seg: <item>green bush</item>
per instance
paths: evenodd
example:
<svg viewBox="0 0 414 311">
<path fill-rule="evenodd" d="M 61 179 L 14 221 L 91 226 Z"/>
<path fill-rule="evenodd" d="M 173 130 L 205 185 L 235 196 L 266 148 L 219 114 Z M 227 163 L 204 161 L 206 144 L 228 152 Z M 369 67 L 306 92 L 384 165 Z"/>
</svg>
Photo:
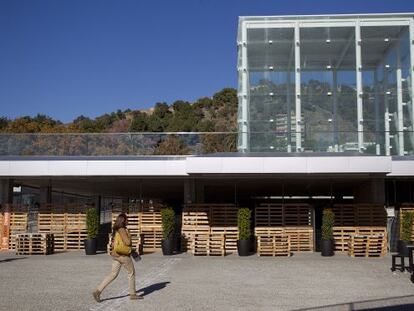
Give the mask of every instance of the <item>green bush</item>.
<svg viewBox="0 0 414 311">
<path fill-rule="evenodd" d="M 92 207 L 93 208 L 88 208 L 86 211 L 86 219 L 87 235 L 87 239 L 94 239 L 97 237 L 99 229 L 99 217 L 98 212 L 96 208 Z"/>
<path fill-rule="evenodd" d="M 400 236 L 401 240 L 406 241 L 411 241 L 412 231 L 414 217 L 414 213 L 412 212 L 404 212 L 402 216 L 401 227 L 401 231 Z"/>
<path fill-rule="evenodd" d="M 169 207 L 161 209 L 161 214 L 162 222 L 163 236 L 164 240 L 168 240 L 173 238 L 174 233 L 175 229 L 175 214 L 174 210 L 170 207 Z"/>
<path fill-rule="evenodd" d="M 333 228 L 335 220 L 335 216 L 332 210 L 332 209 L 327 208 L 323 210 L 322 227 L 322 239 L 325 240 L 331 240 L 333 237 Z"/>
<path fill-rule="evenodd" d="M 240 208 L 238 211 L 238 224 L 239 236 L 239 240 L 246 240 L 250 239 L 251 233 L 250 229 L 251 217 L 251 212 L 249 208 Z"/>
</svg>

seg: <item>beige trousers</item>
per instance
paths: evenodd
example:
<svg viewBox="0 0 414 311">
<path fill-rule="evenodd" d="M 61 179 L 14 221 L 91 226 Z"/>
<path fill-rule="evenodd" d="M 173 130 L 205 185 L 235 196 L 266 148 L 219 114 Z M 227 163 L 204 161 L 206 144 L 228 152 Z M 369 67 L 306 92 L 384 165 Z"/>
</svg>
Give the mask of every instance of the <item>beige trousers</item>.
<svg viewBox="0 0 414 311">
<path fill-rule="evenodd" d="M 112 266 L 112 270 L 97 288 L 101 292 L 117 277 L 119 273 L 122 265 L 127 271 L 129 283 L 129 295 L 136 295 L 135 278 L 135 270 L 134 265 L 130 257 L 131 256 L 120 256 L 118 257 L 113 257 Z"/>
</svg>

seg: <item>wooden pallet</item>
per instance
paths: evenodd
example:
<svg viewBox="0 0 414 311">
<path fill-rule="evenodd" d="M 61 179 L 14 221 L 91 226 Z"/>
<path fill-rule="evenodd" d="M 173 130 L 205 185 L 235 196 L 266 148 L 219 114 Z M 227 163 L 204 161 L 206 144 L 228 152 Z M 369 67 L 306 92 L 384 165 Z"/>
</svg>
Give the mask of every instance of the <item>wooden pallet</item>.
<svg viewBox="0 0 414 311">
<path fill-rule="evenodd" d="M 280 235 L 285 235 L 289 237 L 290 247 L 290 251 L 313 251 L 314 247 L 314 242 L 313 238 L 314 234 L 313 228 L 309 226 L 282 226 L 278 227 L 255 227 L 255 233 L 256 237 L 263 235 L 263 236 Z"/>
<path fill-rule="evenodd" d="M 348 245 L 348 255 L 352 257 L 381 257 L 385 255 L 387 251 L 386 239 L 384 235 L 352 235 L 349 240 Z"/>
<path fill-rule="evenodd" d="M 204 256 L 225 256 L 226 254 L 225 242 L 225 238 L 224 234 L 198 234 L 198 233 L 194 235 L 192 250 L 192 251 L 195 256 L 201 255 Z"/>
<path fill-rule="evenodd" d="M 258 245 L 257 248 L 257 252 L 258 256 L 291 256 L 290 240 L 289 236 L 285 235 L 276 235 L 270 234 L 268 235 L 265 234 L 257 236 L 257 241 Z"/>
<path fill-rule="evenodd" d="M 352 235 L 370 235 L 368 236 L 377 235 L 382 235 L 385 237 L 385 241 L 387 241 L 387 232 L 386 227 L 378 226 L 352 226 L 338 227 L 334 226 L 333 229 L 333 233 L 335 245 L 335 251 L 348 252 L 349 243 L 348 245 L 349 240 Z"/>
<path fill-rule="evenodd" d="M 238 228 L 239 227 L 235 226 L 233 227 L 211 227 L 210 230 L 211 234 L 221 234 L 224 236 L 225 240 L 225 248 L 227 253 L 230 253 L 237 252 L 238 229 Z"/>
<path fill-rule="evenodd" d="M 189 204 L 184 207 L 182 214 L 182 228 L 181 232 L 182 238 L 182 248 L 184 251 L 188 250 L 193 251 L 194 239 L 195 234 L 224 234 L 226 253 L 236 252 L 237 250 L 238 229 L 237 224 L 237 213 L 238 209 L 236 205 L 232 204 L 212 204 L 204 203 L 202 204 Z"/>
<path fill-rule="evenodd" d="M 145 228 L 141 228 L 140 238 L 142 245 L 144 254 L 145 253 L 154 252 L 160 250 L 161 248 L 161 241 L 163 237 L 162 229 L 153 227 L 154 228 L 147 227 L 143 227 Z"/>
<path fill-rule="evenodd" d="M 53 234 L 26 233 L 27 234 L 16 234 L 16 255 L 33 255 L 40 254 L 44 255 L 53 254 L 54 250 L 54 238 Z"/>
<path fill-rule="evenodd" d="M 289 236 L 290 240 L 290 247 L 292 251 L 313 251 L 314 247 L 314 242 L 313 238 L 314 234 L 313 228 L 308 226 L 299 226 L 293 227 L 285 227 L 284 230 L 285 234 Z"/>
<path fill-rule="evenodd" d="M 356 233 L 356 227 L 352 226 L 346 226 L 342 227 L 336 226 L 334 227 L 333 228 L 333 234 L 335 249 L 335 251 L 347 252 L 348 250 L 348 244 L 350 236 L 355 235 Z"/>
<path fill-rule="evenodd" d="M 386 221 L 387 217 L 386 212 L 382 204 L 334 204 L 332 208 L 335 215 L 335 226 L 339 227 L 352 226 L 386 226 Z"/>
<path fill-rule="evenodd" d="M 16 238 L 17 234 L 26 233 L 27 231 L 28 217 L 28 213 L 24 211 L 15 211 L 15 209 L 11 210 L 10 217 L 10 233 L 9 244 L 8 249 L 13 250 L 17 249 L 16 248 Z"/>
<path fill-rule="evenodd" d="M 77 250 L 84 248 L 84 240 L 87 236 L 86 229 L 86 207 L 82 204 L 73 204 L 55 205 L 47 204 L 41 206 L 38 213 L 38 229 L 39 233 L 53 233 L 54 237 L 54 249 L 58 251 Z"/>
<path fill-rule="evenodd" d="M 269 227 L 292 226 L 305 226 L 312 225 L 312 207 L 307 204 L 295 204 L 291 203 L 287 204 L 273 203 L 261 203 L 255 207 L 255 227 Z"/>
</svg>

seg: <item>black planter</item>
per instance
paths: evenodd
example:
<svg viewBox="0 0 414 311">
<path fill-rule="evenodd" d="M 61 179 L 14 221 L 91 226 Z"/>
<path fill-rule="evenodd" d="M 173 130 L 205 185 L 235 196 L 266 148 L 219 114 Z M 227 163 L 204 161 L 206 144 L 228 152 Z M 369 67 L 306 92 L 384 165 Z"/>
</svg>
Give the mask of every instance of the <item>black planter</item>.
<svg viewBox="0 0 414 311">
<path fill-rule="evenodd" d="M 176 242 L 175 239 L 169 239 L 167 240 L 163 240 L 161 241 L 162 251 L 163 255 L 172 255 L 175 245 Z"/>
<path fill-rule="evenodd" d="M 239 256 L 248 256 L 250 253 L 250 247 L 251 243 L 250 239 L 246 239 L 248 240 L 238 240 L 237 243 L 237 247 Z"/>
<path fill-rule="evenodd" d="M 96 254 L 97 246 L 97 240 L 95 239 L 85 239 L 84 242 L 85 250 L 85 254 L 88 255 L 94 255 Z"/>
<path fill-rule="evenodd" d="M 403 256 L 408 257 L 409 255 L 409 251 L 406 246 L 409 245 L 413 244 L 412 243 L 411 241 L 398 240 L 398 253 Z"/>
<path fill-rule="evenodd" d="M 322 238 L 321 243 L 321 255 L 324 256 L 333 256 L 334 254 L 334 241 L 333 239 L 329 240 L 323 240 Z"/>
</svg>

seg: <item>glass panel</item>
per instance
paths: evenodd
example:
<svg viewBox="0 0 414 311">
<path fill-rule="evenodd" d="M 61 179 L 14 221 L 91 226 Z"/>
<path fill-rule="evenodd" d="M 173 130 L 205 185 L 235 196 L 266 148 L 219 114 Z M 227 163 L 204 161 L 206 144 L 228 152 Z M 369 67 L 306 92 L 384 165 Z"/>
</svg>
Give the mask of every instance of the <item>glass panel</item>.
<svg viewBox="0 0 414 311">
<path fill-rule="evenodd" d="M 352 136 L 346 135 L 341 135 L 341 131 L 357 132 L 356 107 L 356 87 L 355 29 L 351 27 L 336 27 L 320 28 L 304 28 L 300 30 L 301 71 L 302 115 L 302 123 L 305 129 L 304 147 L 306 151 L 338 152 L 345 148 L 341 145 L 353 144 L 355 141 L 346 141 Z"/>
<path fill-rule="evenodd" d="M 294 44 L 294 29 L 288 28 L 277 29 L 273 28 L 269 29 L 250 29 L 247 33 L 247 52 L 248 56 L 249 88 L 248 96 L 249 100 L 250 132 L 250 143 L 251 151 L 288 151 L 294 148 L 295 142 L 293 131 L 294 129 L 295 107 Z"/>
<path fill-rule="evenodd" d="M 407 26 L 378 26 L 374 27 L 361 27 L 361 39 L 363 86 L 363 110 L 364 144 L 367 153 L 373 153 L 371 149 L 375 149 L 375 154 L 396 155 L 405 153 L 412 153 L 412 134 L 409 130 L 412 123 L 409 111 L 410 93 L 408 85 L 410 68 L 410 56 L 409 31 Z M 398 122 L 402 118 L 402 125 Z M 402 140 L 403 145 L 400 146 Z"/>
</svg>

